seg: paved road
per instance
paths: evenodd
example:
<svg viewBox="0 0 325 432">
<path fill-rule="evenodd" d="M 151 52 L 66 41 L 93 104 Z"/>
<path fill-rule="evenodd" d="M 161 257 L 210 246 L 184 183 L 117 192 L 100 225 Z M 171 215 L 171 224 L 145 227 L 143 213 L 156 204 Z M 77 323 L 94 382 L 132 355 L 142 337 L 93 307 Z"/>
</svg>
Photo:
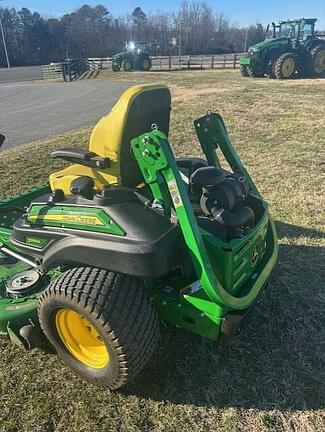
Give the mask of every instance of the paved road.
<svg viewBox="0 0 325 432">
<path fill-rule="evenodd" d="M 16 67 L 9 70 L 4 68 L 0 68 L 0 83 L 7 82 L 14 82 L 27 81 L 38 80 L 42 79 L 42 74 L 40 66 L 29 66 L 27 67 Z"/>
<path fill-rule="evenodd" d="M 71 130 L 89 126 L 94 124 L 110 110 L 120 95 L 130 84 L 96 80 L 87 80 L 68 83 L 34 83 L 30 82 L 10 83 L 0 83 L 0 130 L 7 138 L 3 148 L 13 147 L 51 136 L 60 134 Z"/>
</svg>

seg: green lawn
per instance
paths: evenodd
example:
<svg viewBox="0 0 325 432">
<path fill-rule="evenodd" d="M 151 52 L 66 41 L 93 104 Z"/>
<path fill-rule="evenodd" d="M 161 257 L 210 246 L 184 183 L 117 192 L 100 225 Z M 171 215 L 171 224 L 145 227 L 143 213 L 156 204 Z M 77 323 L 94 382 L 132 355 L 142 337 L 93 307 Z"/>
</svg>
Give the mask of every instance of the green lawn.
<svg viewBox="0 0 325 432">
<path fill-rule="evenodd" d="M 166 83 L 172 87 L 173 99 L 170 140 L 177 155 L 199 155 L 199 150 L 192 122 L 210 109 L 221 113 L 242 159 L 269 203 L 277 226 L 280 246 L 279 261 L 272 278 L 270 289 L 264 293 L 239 341 L 228 349 L 218 348 L 215 344 L 179 330 L 164 330 L 159 351 L 145 370 L 129 388 L 113 393 L 89 385 L 78 378 L 54 356 L 37 350 L 25 353 L 5 341 L 0 341 L 0 432 L 54 431 L 189 432 L 195 431 L 236 432 L 275 431 L 305 432 L 325 430 L 324 314 L 325 246 L 325 180 L 325 80 L 303 80 L 281 81 L 241 78 L 238 71 L 199 71 L 167 73 L 100 74 L 99 79 L 117 79 Z M 49 158 L 50 151 L 61 146 L 86 144 L 90 130 L 83 130 L 4 152 L 0 156 L 0 170 L 2 177 L 2 197 L 46 180 L 48 172 L 58 167 Z"/>
</svg>

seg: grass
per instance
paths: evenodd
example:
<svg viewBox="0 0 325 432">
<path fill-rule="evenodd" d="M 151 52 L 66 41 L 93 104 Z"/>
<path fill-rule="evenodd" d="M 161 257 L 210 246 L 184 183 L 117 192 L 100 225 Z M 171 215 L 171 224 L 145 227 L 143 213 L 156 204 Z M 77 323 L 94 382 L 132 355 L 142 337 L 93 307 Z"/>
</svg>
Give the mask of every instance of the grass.
<svg viewBox="0 0 325 432">
<path fill-rule="evenodd" d="M 159 351 L 141 376 L 126 389 L 113 393 L 88 385 L 77 377 L 54 356 L 38 351 L 24 352 L 4 341 L 0 341 L 0 432 L 50 431 L 197 432 L 262 432 L 308 432 L 325 430 L 324 315 L 325 200 L 324 195 L 325 133 L 324 127 L 325 105 L 325 80 L 296 80 L 285 82 L 262 79 L 243 79 L 236 71 L 112 74 L 100 75 L 100 79 L 117 79 L 168 83 L 173 91 L 173 105 L 170 140 L 177 155 L 200 155 L 191 122 L 209 109 L 218 111 L 223 115 L 231 137 L 256 183 L 268 201 L 277 226 L 280 246 L 279 262 L 273 274 L 271 288 L 265 292 L 255 309 L 246 331 L 235 345 L 223 350 L 210 342 L 176 329 L 164 331 Z M 86 144 L 90 130 L 83 130 L 4 152 L 0 155 L 0 170 L 2 177 L 2 195 L 11 194 L 47 179 L 48 172 L 57 168 L 49 159 L 49 152 L 59 146 Z"/>
</svg>

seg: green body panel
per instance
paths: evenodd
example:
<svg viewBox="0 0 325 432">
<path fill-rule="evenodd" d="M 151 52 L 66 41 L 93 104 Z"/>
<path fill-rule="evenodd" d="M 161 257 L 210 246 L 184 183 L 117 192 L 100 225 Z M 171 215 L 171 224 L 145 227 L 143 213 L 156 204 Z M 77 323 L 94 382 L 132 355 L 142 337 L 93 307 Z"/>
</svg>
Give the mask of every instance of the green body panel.
<svg viewBox="0 0 325 432">
<path fill-rule="evenodd" d="M 23 326 L 32 323 L 37 324 L 37 307 L 39 294 L 34 294 L 20 298 L 13 298 L 6 295 L 5 284 L 7 279 L 22 271 L 26 270 L 30 267 L 23 262 L 12 260 L 0 253 L 0 337 L 9 337 L 19 344 L 19 329 Z M 0 201 L 0 210 L 13 207 L 24 208 L 28 206 L 32 200 L 50 192 L 49 185 L 46 184 L 33 188 L 25 192 Z M 21 215 L 21 211 L 11 211 L 6 213 L 0 212 L 0 242 L 5 245 L 10 247 L 11 250 L 16 250 L 9 240 L 12 233 L 12 226 L 15 220 Z"/>
<path fill-rule="evenodd" d="M 122 236 L 126 234 L 109 216 L 106 212 L 101 209 L 99 209 L 88 207 L 72 207 L 64 205 L 61 206 L 57 205 L 53 207 L 34 204 L 28 209 L 27 221 L 32 225 L 49 226 L 65 228 L 70 228 L 78 230 L 82 230 L 112 234 Z"/>
<path fill-rule="evenodd" d="M 1 208 L 0 217 L 0 228 L 7 228 L 11 229 L 14 222 L 20 216 L 22 212 L 18 211 L 14 211 L 6 212 L 4 210 L 9 207 L 16 207 L 24 209 L 24 208 L 29 206 L 30 202 L 34 199 L 46 194 L 50 192 L 50 188 L 48 184 L 45 184 L 32 188 L 25 192 L 11 197 L 7 199 L 0 200 L 0 210 Z M 0 237 L 0 242 L 4 243 L 4 242 Z"/>
<path fill-rule="evenodd" d="M 209 301 L 201 289 L 199 293 L 186 294 L 187 290 L 190 293 L 192 285 L 194 290 L 199 286 L 199 280 L 187 286 L 180 290 L 179 287 L 174 287 L 167 285 L 157 283 L 157 281 L 152 280 L 145 283 L 145 288 L 149 295 L 152 299 L 160 319 L 161 319 L 173 325 L 203 336 L 212 340 L 217 340 L 219 336 L 222 322 L 225 311 L 218 305 Z"/>
</svg>

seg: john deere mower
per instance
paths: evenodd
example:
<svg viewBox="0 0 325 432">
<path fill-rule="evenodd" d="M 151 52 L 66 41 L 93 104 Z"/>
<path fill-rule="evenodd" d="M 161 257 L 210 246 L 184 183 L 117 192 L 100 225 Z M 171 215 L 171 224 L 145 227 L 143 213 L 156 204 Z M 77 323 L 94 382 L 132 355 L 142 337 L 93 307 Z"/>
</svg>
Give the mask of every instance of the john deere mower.
<svg viewBox="0 0 325 432">
<path fill-rule="evenodd" d="M 126 44 L 126 50 L 123 52 L 114 55 L 112 59 L 112 70 L 115 72 L 122 70 L 128 72 L 135 70 L 142 71 L 146 71 L 150 70 L 152 65 L 151 60 L 149 56 L 149 49 L 148 44 L 141 42 L 136 42 L 132 41 L 127 43 Z"/>
<path fill-rule="evenodd" d="M 315 32 L 315 24 L 317 19 L 313 18 L 307 19 L 302 19 L 281 21 L 278 25 L 272 23 L 273 30 L 272 37 L 256 44 L 250 47 L 248 51 L 248 56 L 240 59 L 240 71 L 242 76 L 261 77 L 265 75 L 271 78 L 284 79 L 294 78 L 295 76 L 306 77 L 310 76 L 319 77 L 325 77 L 325 40 L 318 37 Z"/>
<path fill-rule="evenodd" d="M 48 183 L 2 201 L 0 205 L 0 276 L 0 334 L 25 349 L 48 345 L 53 347 L 61 359 L 78 374 L 93 383 L 113 389 L 123 386 L 142 370 L 157 346 L 161 321 L 224 344 L 230 343 L 239 332 L 248 312 L 267 283 L 277 258 L 277 242 L 275 229 L 265 202 L 238 156 L 228 136 L 222 117 L 216 113 L 209 112 L 194 122 L 197 135 L 206 158 L 175 158 L 168 139 L 171 98 L 168 87 L 160 85 L 140 85 L 127 89 L 111 112 L 100 120 L 91 134 L 89 150 L 64 149 L 53 152 L 51 156 L 70 162 L 69 166 L 50 175 Z M 221 167 L 220 154 L 226 162 Z"/>
</svg>

